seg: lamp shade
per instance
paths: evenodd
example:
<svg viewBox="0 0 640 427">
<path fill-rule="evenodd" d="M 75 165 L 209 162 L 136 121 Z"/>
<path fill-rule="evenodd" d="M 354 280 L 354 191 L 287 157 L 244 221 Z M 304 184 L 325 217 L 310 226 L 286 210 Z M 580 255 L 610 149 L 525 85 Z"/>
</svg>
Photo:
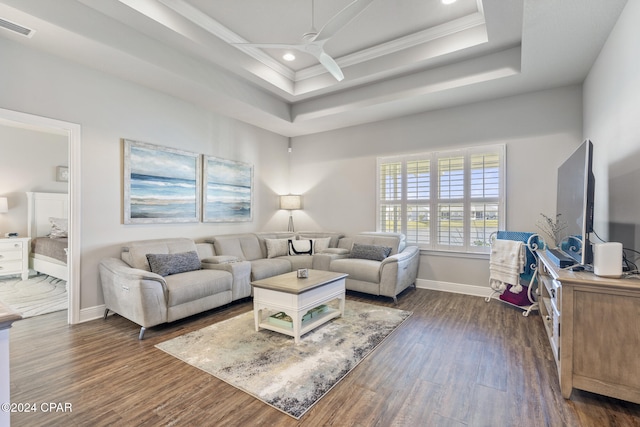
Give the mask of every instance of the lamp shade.
<svg viewBox="0 0 640 427">
<path fill-rule="evenodd" d="M 298 210 L 302 209 L 302 195 L 280 195 L 280 209 L 291 210 Z"/>
<path fill-rule="evenodd" d="M 0 213 L 7 213 L 8 211 L 8 199 L 5 197 L 0 197 Z"/>
</svg>

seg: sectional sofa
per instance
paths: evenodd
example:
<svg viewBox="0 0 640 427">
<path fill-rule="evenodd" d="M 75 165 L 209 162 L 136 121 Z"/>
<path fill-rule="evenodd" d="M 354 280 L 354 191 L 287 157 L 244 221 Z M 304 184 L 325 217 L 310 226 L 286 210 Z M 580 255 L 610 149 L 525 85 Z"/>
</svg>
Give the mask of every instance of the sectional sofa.
<svg viewBox="0 0 640 427">
<path fill-rule="evenodd" d="M 99 263 L 99 272 L 105 303 L 105 320 L 110 310 L 142 326 L 138 338 L 143 339 L 146 328 L 177 320 L 251 296 L 251 282 L 303 268 L 308 268 L 347 273 L 346 289 L 393 298 L 397 303 L 397 295 L 415 283 L 418 272 L 419 250 L 417 246 L 406 246 L 405 235 L 397 233 L 362 233 L 350 236 L 334 232 L 261 232 L 212 236 L 199 243 L 187 238 L 174 238 L 136 241 L 123 244 L 119 258 L 106 258 Z"/>
</svg>

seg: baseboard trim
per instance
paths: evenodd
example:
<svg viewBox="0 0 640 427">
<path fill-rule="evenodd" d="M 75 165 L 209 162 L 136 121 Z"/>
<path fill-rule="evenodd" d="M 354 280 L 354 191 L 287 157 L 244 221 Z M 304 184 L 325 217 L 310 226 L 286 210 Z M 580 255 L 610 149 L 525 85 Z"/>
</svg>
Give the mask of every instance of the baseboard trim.
<svg viewBox="0 0 640 427">
<path fill-rule="evenodd" d="M 101 305 L 82 309 L 80 310 L 80 314 L 79 323 L 82 323 L 104 317 L 105 305 Z"/>
<path fill-rule="evenodd" d="M 422 289 L 427 289 L 439 291 L 455 293 L 468 295 L 482 297 L 487 297 L 491 292 L 491 288 L 487 286 L 481 286 L 438 281 L 423 279 L 416 279 L 416 287 Z"/>
</svg>

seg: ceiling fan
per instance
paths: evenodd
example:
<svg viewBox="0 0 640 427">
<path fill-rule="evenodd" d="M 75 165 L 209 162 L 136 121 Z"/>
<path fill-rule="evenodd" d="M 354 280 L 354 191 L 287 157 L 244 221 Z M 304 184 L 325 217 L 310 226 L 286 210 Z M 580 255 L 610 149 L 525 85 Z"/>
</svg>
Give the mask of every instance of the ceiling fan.
<svg viewBox="0 0 640 427">
<path fill-rule="evenodd" d="M 313 55 L 337 81 L 342 81 L 344 77 L 343 73 L 339 66 L 333 58 L 324 51 L 324 44 L 335 34 L 348 24 L 369 6 L 374 0 L 354 0 L 337 14 L 334 16 L 318 31 L 314 28 L 314 6 L 315 0 L 312 0 L 312 9 L 311 28 L 307 33 L 303 34 L 301 43 L 294 44 L 284 43 L 233 43 L 235 44 L 249 47 L 279 49 L 289 49 L 296 50 Z"/>
</svg>

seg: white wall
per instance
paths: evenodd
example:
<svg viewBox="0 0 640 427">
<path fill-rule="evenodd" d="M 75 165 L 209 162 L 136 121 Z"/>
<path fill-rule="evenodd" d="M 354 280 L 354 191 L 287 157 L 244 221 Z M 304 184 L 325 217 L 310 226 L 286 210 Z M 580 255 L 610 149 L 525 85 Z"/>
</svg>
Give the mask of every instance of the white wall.
<svg viewBox="0 0 640 427">
<path fill-rule="evenodd" d="M 555 214 L 556 167 L 582 141 L 582 87 L 574 86 L 490 101 L 308 136 L 292 138 L 293 152 L 287 155 L 287 138 L 215 114 L 183 101 L 18 45 L 6 40 L 0 40 L 0 53 L 3 59 L 3 71 L 0 75 L 0 107 L 80 124 L 82 128 L 82 207 L 81 308 L 89 308 L 102 304 L 97 268 L 100 258 L 117 255 L 120 242 L 137 239 L 182 236 L 200 239 L 207 235 L 258 230 L 276 230 L 286 228 L 286 212 L 277 210 L 277 194 L 289 192 L 305 194 L 304 211 L 293 212 L 297 230 L 324 229 L 354 232 L 375 229 L 375 168 L 377 156 L 483 144 L 506 143 L 507 149 L 508 229 L 534 231 L 540 212 Z M 255 214 L 253 223 L 223 224 L 125 225 L 121 224 L 122 152 L 120 138 L 129 138 L 255 164 Z M 420 280 L 488 286 L 488 260 L 422 254 Z"/>
<path fill-rule="evenodd" d="M 3 68 L 0 74 L 0 108 L 53 118 L 82 125 L 81 208 L 82 245 L 81 260 L 81 308 L 89 308 L 103 304 L 97 269 L 99 260 L 108 256 L 118 256 L 120 243 L 131 240 L 181 236 L 199 239 L 209 235 L 286 227 L 286 212 L 277 210 L 277 195 L 288 190 L 287 138 L 215 114 L 183 101 L 40 52 L 35 51 L 0 38 L 0 54 Z M 122 176 L 122 137 L 254 164 L 254 221 L 249 223 L 211 224 L 124 225 L 121 220 Z"/>
<path fill-rule="evenodd" d="M 27 237 L 27 198 L 25 192 L 34 191 L 68 193 L 67 183 L 56 181 L 56 166 L 67 166 L 68 152 L 68 140 L 66 136 L 40 132 L 35 130 L 0 125 L 0 196 L 8 197 L 9 213 L 0 215 L 0 232 L 3 237 L 6 232 L 18 232 L 21 237 Z"/>
<path fill-rule="evenodd" d="M 602 238 L 622 242 L 625 247 L 640 249 L 640 56 L 637 51 L 640 38 L 640 1 L 629 1 L 591 70 L 584 84 L 584 135 L 594 141 L 594 173 L 596 177 L 596 210 L 594 216 L 596 231 Z"/>
<path fill-rule="evenodd" d="M 555 216 L 555 203 L 557 166 L 582 142 L 582 99 L 580 86 L 572 86 L 474 104 L 313 135 L 294 138 L 291 169 L 291 192 L 304 194 L 304 211 L 293 212 L 297 229 L 320 228 L 353 232 L 375 230 L 376 176 L 376 157 L 400 153 L 416 153 L 434 150 L 485 144 L 505 143 L 507 147 L 507 229 L 537 232 L 536 222 L 542 213 Z M 488 260 L 423 254 L 419 278 L 427 281 L 488 286 Z"/>
</svg>

